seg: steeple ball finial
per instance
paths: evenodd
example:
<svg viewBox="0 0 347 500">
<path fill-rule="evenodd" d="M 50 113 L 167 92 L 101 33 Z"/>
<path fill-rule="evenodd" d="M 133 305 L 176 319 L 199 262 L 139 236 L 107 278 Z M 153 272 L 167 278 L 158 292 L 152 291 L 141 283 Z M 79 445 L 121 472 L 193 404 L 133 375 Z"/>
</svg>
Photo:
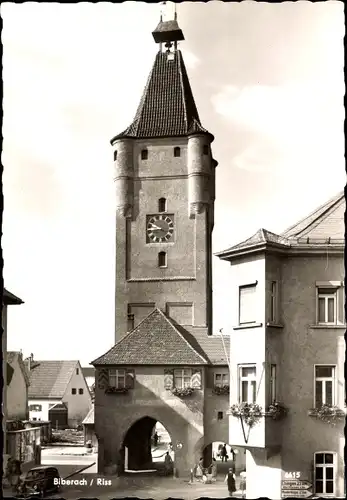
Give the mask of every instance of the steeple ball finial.
<svg viewBox="0 0 347 500">
<path fill-rule="evenodd" d="M 179 26 L 177 21 L 177 17 L 176 4 L 174 4 L 174 19 L 166 19 L 171 15 L 167 12 L 169 5 L 168 7 L 167 2 L 161 2 L 161 8 L 160 21 L 157 27 L 152 33 L 155 43 L 164 44 L 169 43 L 170 45 L 173 41 L 176 45 L 178 41 L 183 41 L 184 37 L 183 33 Z"/>
</svg>

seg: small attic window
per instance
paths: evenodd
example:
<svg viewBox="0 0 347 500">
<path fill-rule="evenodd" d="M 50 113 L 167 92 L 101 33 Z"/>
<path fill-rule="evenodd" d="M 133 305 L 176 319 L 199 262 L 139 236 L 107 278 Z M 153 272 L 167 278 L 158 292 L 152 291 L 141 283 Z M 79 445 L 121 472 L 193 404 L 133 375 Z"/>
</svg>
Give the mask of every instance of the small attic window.
<svg viewBox="0 0 347 500">
<path fill-rule="evenodd" d="M 159 268 L 163 268 L 167 267 L 167 256 L 166 252 L 159 252 L 158 257 L 158 266 Z"/>
<path fill-rule="evenodd" d="M 141 159 L 143 160 L 147 160 L 148 158 L 148 151 L 147 149 L 143 149 L 142 151 L 141 149 Z"/>
<path fill-rule="evenodd" d="M 181 155 L 181 151 L 180 147 L 175 147 L 174 150 L 174 157 L 180 157 Z"/>
<path fill-rule="evenodd" d="M 117 159 L 117 150 L 115 150 L 114 153 L 113 157 L 114 155 L 114 161 L 118 160 Z"/>
<path fill-rule="evenodd" d="M 208 155 L 209 153 L 209 149 L 208 145 L 203 145 L 203 153 L 204 155 Z"/>
<path fill-rule="evenodd" d="M 166 199 L 164 198 L 160 198 L 158 201 L 158 211 L 161 212 L 165 212 L 166 210 Z"/>
</svg>

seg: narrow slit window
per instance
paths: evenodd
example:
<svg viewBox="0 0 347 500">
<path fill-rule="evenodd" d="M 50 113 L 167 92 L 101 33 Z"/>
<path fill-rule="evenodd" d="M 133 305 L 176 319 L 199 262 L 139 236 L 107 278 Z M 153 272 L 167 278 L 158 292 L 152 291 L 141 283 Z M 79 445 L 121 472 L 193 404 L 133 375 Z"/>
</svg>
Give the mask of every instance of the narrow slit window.
<svg viewBox="0 0 347 500">
<path fill-rule="evenodd" d="M 166 212 L 166 199 L 164 198 L 160 198 L 158 202 L 158 211 L 161 212 Z"/>
<path fill-rule="evenodd" d="M 158 257 L 158 267 L 163 268 L 167 267 L 167 257 L 166 252 L 159 252 Z"/>
<path fill-rule="evenodd" d="M 147 160 L 148 158 L 148 151 L 147 149 L 143 149 L 141 152 L 141 159 L 143 160 Z"/>
<path fill-rule="evenodd" d="M 115 150 L 114 153 L 114 161 L 118 160 L 117 159 L 117 150 Z"/>
<path fill-rule="evenodd" d="M 175 147 L 174 150 L 174 157 L 180 157 L 181 155 L 181 151 L 180 147 Z"/>
<path fill-rule="evenodd" d="M 209 149 L 208 145 L 204 145 L 203 148 L 203 153 L 204 155 L 208 155 L 209 153 Z"/>
</svg>

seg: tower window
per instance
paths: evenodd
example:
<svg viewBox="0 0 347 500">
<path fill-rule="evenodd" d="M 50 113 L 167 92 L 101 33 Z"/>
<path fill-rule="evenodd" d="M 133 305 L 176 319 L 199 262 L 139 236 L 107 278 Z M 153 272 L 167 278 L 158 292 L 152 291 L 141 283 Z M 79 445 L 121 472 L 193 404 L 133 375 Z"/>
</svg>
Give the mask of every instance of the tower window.
<svg viewBox="0 0 347 500">
<path fill-rule="evenodd" d="M 208 155 L 209 153 L 209 149 L 208 145 L 204 145 L 203 148 L 203 153 L 204 155 Z"/>
<path fill-rule="evenodd" d="M 224 419 L 223 418 L 223 411 L 218 411 L 217 415 L 217 419 L 220 420 Z"/>
<path fill-rule="evenodd" d="M 129 332 L 133 330 L 134 328 L 134 323 L 135 319 L 134 314 L 128 313 L 127 318 L 127 332 Z"/>
<path fill-rule="evenodd" d="M 158 267 L 163 268 L 167 267 L 167 256 L 166 252 L 159 252 L 158 257 Z"/>
<path fill-rule="evenodd" d="M 161 212 L 165 212 L 166 210 L 166 199 L 164 198 L 160 198 L 158 202 L 158 211 Z"/>
<path fill-rule="evenodd" d="M 117 150 L 115 150 L 114 153 L 114 161 L 118 160 L 117 159 Z"/>
<path fill-rule="evenodd" d="M 148 151 L 147 149 L 143 149 L 141 152 L 141 159 L 143 160 L 147 160 L 148 158 Z"/>
<path fill-rule="evenodd" d="M 175 147 L 174 150 L 174 157 L 180 157 L 181 155 L 181 151 L 180 147 Z"/>
</svg>

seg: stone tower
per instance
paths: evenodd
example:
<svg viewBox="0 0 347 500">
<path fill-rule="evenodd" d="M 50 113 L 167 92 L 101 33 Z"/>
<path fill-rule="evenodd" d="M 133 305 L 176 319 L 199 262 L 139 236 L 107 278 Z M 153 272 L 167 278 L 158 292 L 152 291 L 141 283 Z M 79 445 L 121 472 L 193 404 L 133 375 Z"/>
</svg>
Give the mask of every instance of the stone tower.
<svg viewBox="0 0 347 500">
<path fill-rule="evenodd" d="M 116 204 L 116 341 L 137 325 L 157 306 L 176 322 L 192 332 L 202 330 L 208 334 L 212 334 L 212 257 L 211 240 L 214 221 L 215 175 L 216 161 L 212 158 L 211 143 L 214 138 L 201 124 L 190 85 L 182 54 L 176 45 L 185 38 L 175 18 L 169 21 L 161 20 L 153 33 L 153 37 L 159 48 L 134 119 L 130 126 L 111 140 L 113 149 Z"/>
</svg>

